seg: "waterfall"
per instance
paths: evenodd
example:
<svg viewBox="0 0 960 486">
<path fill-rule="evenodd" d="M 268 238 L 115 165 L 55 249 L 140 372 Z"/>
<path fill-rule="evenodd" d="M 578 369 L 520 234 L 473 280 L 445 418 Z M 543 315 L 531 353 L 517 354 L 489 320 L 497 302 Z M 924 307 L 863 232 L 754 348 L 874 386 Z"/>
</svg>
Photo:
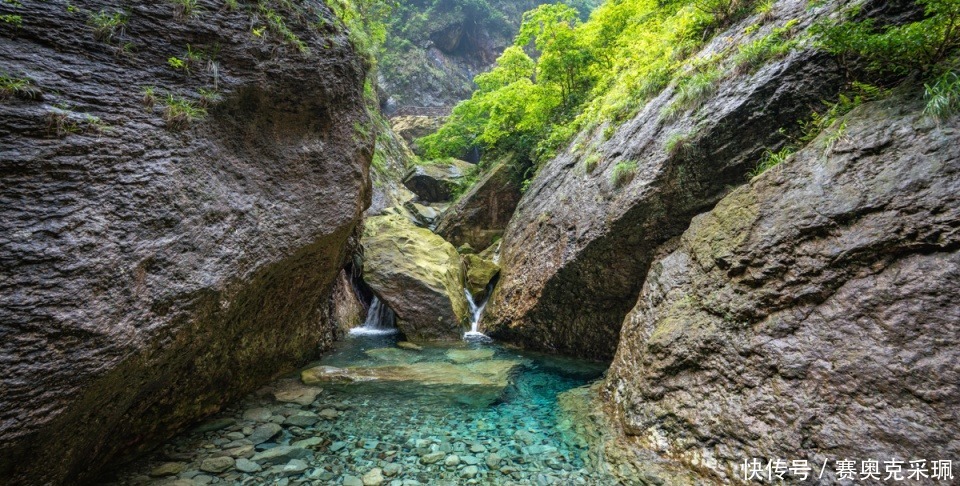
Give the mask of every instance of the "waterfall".
<svg viewBox="0 0 960 486">
<path fill-rule="evenodd" d="M 362 326 L 350 330 L 350 334 L 355 335 L 375 335 L 394 334 L 398 331 L 395 325 L 395 314 L 389 307 L 380 301 L 378 297 L 374 296 L 371 302 L 366 319 Z"/>
<path fill-rule="evenodd" d="M 473 296 L 468 289 L 464 288 L 464 292 L 471 311 L 471 331 L 464 334 L 464 339 L 471 340 L 478 340 L 485 341 L 491 339 L 478 330 L 479 323 L 491 292 L 488 290 L 485 297 L 482 302 L 478 305 L 475 301 Z"/>
</svg>

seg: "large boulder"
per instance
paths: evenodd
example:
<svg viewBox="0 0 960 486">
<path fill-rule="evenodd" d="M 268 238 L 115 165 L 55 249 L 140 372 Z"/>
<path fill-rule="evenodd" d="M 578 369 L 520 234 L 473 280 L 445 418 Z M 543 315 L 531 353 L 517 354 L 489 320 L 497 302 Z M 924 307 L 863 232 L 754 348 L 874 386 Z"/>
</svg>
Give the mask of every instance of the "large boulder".
<svg viewBox="0 0 960 486">
<path fill-rule="evenodd" d="M 624 322 L 620 345 L 606 383 L 619 425 L 640 447 L 680 461 L 691 470 L 711 474 L 729 483 L 745 458 L 805 459 L 816 464 L 847 458 L 951 458 L 960 456 L 960 300 L 960 117 L 938 124 L 919 115 L 923 104 L 899 99 L 861 107 L 846 118 L 844 136 L 832 144 L 835 132 L 826 133 L 788 161 L 727 196 L 710 212 L 695 219 L 689 229 L 653 265 L 638 301 Z M 822 481 L 840 483 L 831 466 Z"/>
<path fill-rule="evenodd" d="M 460 160 L 450 158 L 416 165 L 410 169 L 403 179 L 403 183 L 407 188 L 418 196 L 420 201 L 428 203 L 434 203 L 450 201 L 456 189 L 467 183 L 466 178 L 476 170 L 476 166 Z"/>
<path fill-rule="evenodd" d="M 403 138 L 412 150 L 417 153 L 418 148 L 415 142 L 418 139 L 436 132 L 444 122 L 445 117 L 435 116 L 428 116 L 408 115 L 394 117 L 390 119 L 392 130 L 398 135 Z"/>
<path fill-rule="evenodd" d="M 37 94 L 0 100 L 0 294 L 0 411 L 0 484 L 81 484 L 95 481 L 104 464 L 122 461 L 183 429 L 282 372 L 296 368 L 330 345 L 337 331 L 328 314 L 331 287 L 351 249 L 348 244 L 369 200 L 368 166 L 374 142 L 354 128 L 368 124 L 362 93 L 365 67 L 323 2 L 301 4 L 303 21 L 288 15 L 286 25 L 309 50 L 302 52 L 270 34 L 255 40 L 249 33 L 257 14 L 247 9 L 206 8 L 184 19 L 166 2 L 72 0 L 70 10 L 61 2 L 25 2 L 25 7 L 4 3 L 3 11 L 23 13 L 23 25 L 14 32 L 6 25 L 0 35 L 0 72 L 32 80 Z M 167 62 L 171 56 L 182 57 L 187 45 L 206 59 L 185 70 L 174 70 Z M 124 28 L 90 24 L 89 19 L 100 11 L 125 17 Z M 181 97 L 196 107 L 208 103 L 206 118 L 183 115 Z M 220 91 L 202 98 L 200 89 Z M 154 85 L 152 98 L 141 90 Z"/>
<path fill-rule="evenodd" d="M 456 246 L 467 244 L 479 250 L 489 247 L 495 240 L 501 237 L 521 198 L 519 178 L 511 170 L 510 159 L 497 163 L 490 169 L 453 205 L 445 211 L 437 225 L 436 232 Z"/>
<path fill-rule="evenodd" d="M 480 327 L 489 335 L 531 347 L 602 359 L 614 356 L 621 323 L 639 292 L 657 247 L 684 232 L 693 217 L 708 209 L 743 181 L 767 148 L 778 149 L 788 140 L 777 128 L 795 129 L 822 100 L 836 94 L 844 81 L 833 59 L 808 49 L 800 48 L 752 73 L 720 77 L 713 96 L 705 96 L 697 106 L 676 112 L 676 116 L 665 116 L 685 95 L 673 84 L 647 103 L 633 119 L 618 127 L 608 141 L 605 128 L 579 135 L 569 150 L 545 165 L 525 193 L 502 241 L 501 278 Z M 769 29 L 795 18 L 798 32 L 829 13 L 831 8 L 808 9 L 801 2 L 777 1 L 765 15 L 772 18 L 759 29 L 746 28 L 761 21 L 752 15 L 716 36 L 696 57 L 701 61 L 729 55 L 729 45 L 745 45 L 769 34 Z M 868 1 L 861 14 L 871 16 L 876 8 L 888 8 L 890 2 Z M 684 150 L 672 150 L 678 137 L 685 140 Z M 632 177 L 615 177 L 626 172 Z"/>
<path fill-rule="evenodd" d="M 466 270 L 466 287 L 476 302 L 482 301 L 486 296 L 487 288 L 489 284 L 500 271 L 500 267 L 493 261 L 474 254 L 468 254 L 462 256 Z"/>
<path fill-rule="evenodd" d="M 397 215 L 371 217 L 365 221 L 362 241 L 364 254 L 363 277 L 374 293 L 396 313 L 397 326 L 409 340 L 449 340 L 460 339 L 464 331 L 469 329 L 470 311 L 463 290 L 464 273 L 460 258 L 453 246 L 429 230 L 414 226 L 407 218 Z"/>
</svg>

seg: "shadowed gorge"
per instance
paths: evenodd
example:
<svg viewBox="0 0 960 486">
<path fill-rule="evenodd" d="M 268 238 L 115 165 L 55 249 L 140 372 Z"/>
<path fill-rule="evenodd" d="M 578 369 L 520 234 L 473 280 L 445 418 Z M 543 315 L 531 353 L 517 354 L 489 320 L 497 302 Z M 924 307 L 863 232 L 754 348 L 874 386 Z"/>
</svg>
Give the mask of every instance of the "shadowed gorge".
<svg viewBox="0 0 960 486">
<path fill-rule="evenodd" d="M 78 1 L 3 0 L 0 4 L 0 365 L 0 485 L 275 485 L 279 486 L 845 484 L 954 484 L 960 429 L 960 6 L 959 0 L 557 0 L 252 0 Z"/>
</svg>

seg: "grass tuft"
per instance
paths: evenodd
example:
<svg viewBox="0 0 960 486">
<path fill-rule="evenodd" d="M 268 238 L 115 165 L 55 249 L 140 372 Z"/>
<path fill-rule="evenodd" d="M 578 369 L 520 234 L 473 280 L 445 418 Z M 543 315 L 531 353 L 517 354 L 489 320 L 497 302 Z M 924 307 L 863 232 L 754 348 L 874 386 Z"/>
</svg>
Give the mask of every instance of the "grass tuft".
<svg viewBox="0 0 960 486">
<path fill-rule="evenodd" d="M 940 120 L 944 120 L 957 113 L 960 112 L 960 76 L 957 72 L 949 71 L 939 77 L 931 84 L 925 84 L 925 96 L 926 104 L 923 112 L 925 116 Z"/>
<path fill-rule="evenodd" d="M 634 161 L 622 161 L 615 166 L 610 177 L 610 182 L 614 188 L 620 188 L 626 185 L 634 179 L 638 169 L 638 164 Z"/>
<path fill-rule="evenodd" d="M 195 102 L 187 99 L 169 94 L 164 101 L 165 106 L 163 116 L 165 121 L 170 128 L 176 130 L 184 129 L 197 120 L 203 119 L 207 115 L 207 111 Z"/>
</svg>

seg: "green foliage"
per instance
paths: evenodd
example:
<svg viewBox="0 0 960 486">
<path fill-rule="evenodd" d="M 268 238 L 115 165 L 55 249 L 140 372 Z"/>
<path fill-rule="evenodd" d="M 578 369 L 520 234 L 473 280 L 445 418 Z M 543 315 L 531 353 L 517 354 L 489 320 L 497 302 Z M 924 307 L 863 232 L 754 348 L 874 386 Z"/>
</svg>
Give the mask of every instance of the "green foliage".
<svg viewBox="0 0 960 486">
<path fill-rule="evenodd" d="M 749 14 L 752 8 L 752 0 L 699 0 L 695 2 L 696 8 L 709 15 L 710 20 L 708 25 L 713 29 L 717 29 L 729 26 L 738 20 Z"/>
<path fill-rule="evenodd" d="M 175 56 L 171 56 L 173 57 L 168 58 L 167 62 L 169 66 L 176 70 L 180 70 L 189 71 L 189 64 L 183 59 L 179 58 Z"/>
<path fill-rule="evenodd" d="M 92 28 L 94 38 L 99 41 L 110 43 L 116 38 L 124 34 L 126 25 L 128 21 L 128 15 L 123 12 L 109 12 L 104 9 L 90 15 L 88 22 Z"/>
<path fill-rule="evenodd" d="M 222 100 L 222 95 L 218 91 L 204 88 L 199 88 L 198 92 L 200 96 L 199 100 L 198 105 L 203 108 L 207 108 L 214 105 Z"/>
<path fill-rule="evenodd" d="M 182 19 L 191 17 L 199 14 L 201 11 L 196 0 L 172 0 L 176 8 L 176 13 L 178 17 Z"/>
<path fill-rule="evenodd" d="M 305 42 L 296 35 L 288 26 L 283 16 L 274 9 L 269 7 L 265 2 L 261 1 L 258 6 L 258 10 L 265 20 L 269 31 L 280 37 L 289 45 L 297 49 L 300 53 L 305 55 L 309 54 L 309 49 Z"/>
<path fill-rule="evenodd" d="M 598 166 L 601 160 L 601 155 L 595 151 L 585 158 L 583 163 L 584 167 L 585 173 L 589 174 L 593 172 Z"/>
<path fill-rule="evenodd" d="M 924 110 L 924 115 L 938 119 L 943 120 L 959 112 L 960 112 L 960 76 L 957 72 L 949 71 L 943 74 L 939 77 L 931 84 L 925 84 L 925 96 L 926 104 Z"/>
<path fill-rule="evenodd" d="M 359 52 L 375 65 L 387 36 L 387 22 L 399 2 L 392 0 L 328 0 L 327 4 L 344 23 L 347 28 L 352 42 Z"/>
<path fill-rule="evenodd" d="M 671 104 L 664 108 L 661 115 L 664 119 L 672 119 L 687 110 L 693 110 L 698 108 L 711 96 L 716 92 L 721 75 L 720 70 L 715 68 L 703 72 L 699 72 L 692 75 L 681 77 L 677 85 L 676 94 Z"/>
<path fill-rule="evenodd" d="M 157 99 L 156 88 L 152 86 L 147 86 L 141 89 L 142 95 L 141 100 L 144 107 L 148 109 L 152 109 L 156 105 Z"/>
<path fill-rule="evenodd" d="M 169 128 L 176 130 L 185 128 L 194 122 L 207 116 L 207 111 L 195 102 L 169 93 L 164 101 L 164 108 L 163 117 Z"/>
<path fill-rule="evenodd" d="M 797 20 L 791 20 L 785 26 L 774 29 L 770 34 L 744 45 L 740 46 L 739 51 L 734 57 L 735 69 L 738 73 L 746 73 L 754 70 L 771 60 L 782 58 L 798 45 L 798 41 L 792 39 L 797 24 Z"/>
<path fill-rule="evenodd" d="M 18 15 L 10 14 L 0 15 L 0 22 L 12 25 L 16 28 L 22 27 L 23 23 L 22 16 Z"/>
<path fill-rule="evenodd" d="M 900 25 L 878 27 L 872 20 L 858 21 L 851 20 L 859 13 L 857 9 L 846 10 L 840 21 L 816 25 L 812 31 L 819 36 L 818 47 L 837 56 L 843 65 L 849 67 L 854 56 L 867 60 L 871 70 L 883 74 L 906 75 L 919 72 L 923 78 L 932 75 L 936 76 L 956 63 L 955 55 L 960 45 L 960 0 L 918 0 L 918 4 L 924 7 L 925 19 Z"/>
<path fill-rule="evenodd" d="M 224 4 L 227 9 L 231 11 L 234 11 L 240 8 L 237 0 L 225 0 Z"/>
<path fill-rule="evenodd" d="M 611 185 L 615 188 L 619 188 L 624 186 L 633 180 L 638 169 L 637 161 L 623 161 L 616 164 L 616 165 L 611 173 L 610 180 Z"/>
<path fill-rule="evenodd" d="M 697 148 L 693 133 L 674 133 L 668 137 L 664 145 L 664 149 L 666 153 L 672 156 L 689 156 L 694 154 L 697 152 Z"/>
<path fill-rule="evenodd" d="M 19 78 L 13 77 L 5 73 L 0 73 L 0 100 L 12 97 L 17 97 L 25 99 L 31 99 L 35 100 L 42 98 L 42 91 L 33 84 L 31 80 L 24 78 Z"/>
<path fill-rule="evenodd" d="M 755 177 L 787 160 L 797 149 L 793 146 L 787 146 L 776 152 L 766 150 L 758 165 L 748 174 L 750 178 Z"/>
</svg>

